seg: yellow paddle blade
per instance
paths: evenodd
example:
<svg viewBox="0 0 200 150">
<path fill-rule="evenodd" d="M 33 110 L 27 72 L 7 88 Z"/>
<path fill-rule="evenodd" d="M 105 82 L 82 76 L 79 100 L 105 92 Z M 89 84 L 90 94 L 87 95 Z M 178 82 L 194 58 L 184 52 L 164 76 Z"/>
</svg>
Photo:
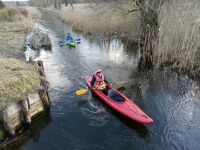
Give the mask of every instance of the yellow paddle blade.
<svg viewBox="0 0 200 150">
<path fill-rule="evenodd" d="M 77 95 L 81 95 L 86 93 L 88 91 L 85 89 L 80 89 L 75 92 L 76 94 Z"/>
</svg>

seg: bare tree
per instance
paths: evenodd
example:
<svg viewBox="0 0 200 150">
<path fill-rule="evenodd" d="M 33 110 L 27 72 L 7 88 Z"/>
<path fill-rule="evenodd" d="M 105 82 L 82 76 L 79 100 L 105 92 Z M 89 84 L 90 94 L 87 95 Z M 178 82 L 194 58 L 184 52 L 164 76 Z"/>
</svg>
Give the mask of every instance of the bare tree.
<svg viewBox="0 0 200 150">
<path fill-rule="evenodd" d="M 54 7 L 54 8 L 59 9 L 61 8 L 61 3 L 64 1 L 60 0 L 29 0 L 30 4 L 34 6 L 41 7 L 55 6 Z"/>
<path fill-rule="evenodd" d="M 141 68 L 143 68 L 147 66 L 151 68 L 153 67 L 153 51 L 155 48 L 155 44 L 157 39 L 158 23 L 158 13 L 163 3 L 163 0 L 122 0 L 124 1 L 118 0 L 97 0 L 95 1 L 97 5 L 102 5 L 103 8 L 107 5 L 112 5 L 113 11 L 117 10 L 121 10 L 125 15 L 129 15 L 134 12 L 139 12 L 140 16 L 139 17 L 141 25 L 140 25 L 142 29 L 142 33 L 140 34 L 140 38 L 138 39 L 138 43 L 140 50 L 141 54 L 142 54 L 140 59 L 139 66 Z M 130 6 L 129 9 L 122 7 L 126 5 Z"/>
<path fill-rule="evenodd" d="M 72 10 L 73 8 L 74 0 L 69 0 L 69 4 L 70 3 Z"/>
<path fill-rule="evenodd" d="M 47 7 L 48 5 L 49 0 L 45 0 L 43 3 L 43 7 Z"/>
<path fill-rule="evenodd" d="M 1 8 L 5 7 L 4 3 L 0 0 L 0 8 Z"/>
<path fill-rule="evenodd" d="M 65 4 L 65 5 L 67 8 L 68 0 L 64 0 Z"/>
<path fill-rule="evenodd" d="M 54 3 L 54 8 L 59 9 L 61 8 L 61 1 L 59 0 L 55 0 Z"/>
</svg>

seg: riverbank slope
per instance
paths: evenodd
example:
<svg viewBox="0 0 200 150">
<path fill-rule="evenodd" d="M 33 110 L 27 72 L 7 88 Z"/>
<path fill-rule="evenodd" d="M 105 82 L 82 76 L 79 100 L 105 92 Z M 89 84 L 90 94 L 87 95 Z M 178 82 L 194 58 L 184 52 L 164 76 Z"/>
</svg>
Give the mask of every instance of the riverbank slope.
<svg viewBox="0 0 200 150">
<path fill-rule="evenodd" d="M 18 8 L 8 8 L 0 9 L 0 19 L 1 17 L 0 26 L 0 63 L 1 61 L 0 70 L 1 81 L 0 92 L 0 97 L 1 101 L 0 104 L 0 108 L 3 109 L 7 105 L 13 102 L 13 101 L 17 101 L 23 98 L 30 93 L 35 91 L 40 85 L 40 78 L 39 74 L 36 70 L 36 66 L 25 62 L 24 49 L 24 45 L 26 36 L 28 32 L 30 32 L 33 27 L 35 19 L 40 15 L 37 10 L 29 7 L 22 7 Z M 10 12 L 14 12 L 11 15 Z M 8 11 L 8 16 L 7 14 Z"/>
</svg>

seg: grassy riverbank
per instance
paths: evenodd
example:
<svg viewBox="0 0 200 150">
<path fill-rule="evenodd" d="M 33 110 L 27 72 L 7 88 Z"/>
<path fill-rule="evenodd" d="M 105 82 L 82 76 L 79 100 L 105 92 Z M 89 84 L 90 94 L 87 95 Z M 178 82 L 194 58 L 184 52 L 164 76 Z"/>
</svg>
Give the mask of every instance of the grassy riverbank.
<svg viewBox="0 0 200 150">
<path fill-rule="evenodd" d="M 26 35 L 33 27 L 35 19 L 40 16 L 39 12 L 35 9 L 27 7 L 28 8 L 8 8 L 0 9 L 0 67 L 0 109 L 9 104 L 22 99 L 32 92 L 35 92 L 39 86 L 40 82 L 40 78 L 38 74 L 34 65 L 26 63 L 24 55 L 24 44 Z"/>
<path fill-rule="evenodd" d="M 7 105 L 17 101 L 19 101 L 26 98 L 29 93 L 35 92 L 38 90 L 40 83 L 39 73 L 36 71 L 36 67 L 35 67 L 32 65 L 28 64 L 22 60 L 1 58 L 0 61 L 0 74 L 1 78 L 0 83 L 0 109 Z"/>
<path fill-rule="evenodd" d="M 4 9 L 0 9 L 0 19 L 1 17 L 0 26 L 0 57 L 4 57 L 9 58 L 9 57 L 16 58 L 23 58 L 24 56 L 23 51 L 25 38 L 27 33 L 32 29 L 34 24 L 34 20 L 39 14 L 40 13 L 35 10 L 37 9 L 29 8 L 25 9 L 25 8 L 17 10 L 19 9 L 15 8 L 17 9 L 11 8 L 13 9 L 6 8 Z M 22 14 L 20 10 L 24 10 L 22 11 L 27 13 Z M 12 12 L 14 13 L 9 13 Z"/>
</svg>

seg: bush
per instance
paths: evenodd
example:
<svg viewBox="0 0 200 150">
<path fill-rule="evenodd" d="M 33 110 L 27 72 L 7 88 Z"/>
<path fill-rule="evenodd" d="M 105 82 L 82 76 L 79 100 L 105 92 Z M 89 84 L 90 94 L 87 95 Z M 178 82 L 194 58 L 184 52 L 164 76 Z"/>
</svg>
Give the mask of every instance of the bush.
<svg viewBox="0 0 200 150">
<path fill-rule="evenodd" d="M 9 11 L 10 16 L 17 15 L 15 14 L 20 14 L 26 17 L 28 17 L 28 13 L 27 9 L 23 8 L 16 8 L 18 9 L 14 8 L 10 8 Z"/>
<path fill-rule="evenodd" d="M 10 13 L 8 8 L 2 8 L 4 9 L 0 9 L 0 17 L 10 17 Z"/>
<path fill-rule="evenodd" d="M 4 8 L 5 7 L 4 3 L 0 0 L 0 8 Z"/>
<path fill-rule="evenodd" d="M 28 13 L 27 9 L 23 8 L 2 8 L 4 9 L 0 9 L 0 20 L 3 20 L 6 21 L 4 20 L 11 21 L 16 17 L 14 16 L 21 16 L 28 17 Z"/>
</svg>

